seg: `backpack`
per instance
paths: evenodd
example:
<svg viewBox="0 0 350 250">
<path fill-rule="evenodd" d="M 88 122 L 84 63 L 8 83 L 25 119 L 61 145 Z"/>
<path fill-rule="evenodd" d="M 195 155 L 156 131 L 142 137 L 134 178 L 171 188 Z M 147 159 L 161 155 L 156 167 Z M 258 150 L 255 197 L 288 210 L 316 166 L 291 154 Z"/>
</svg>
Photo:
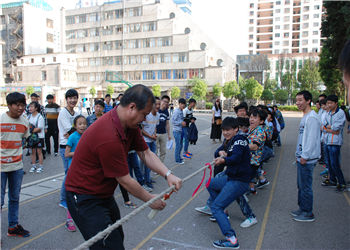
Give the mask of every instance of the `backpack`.
<svg viewBox="0 0 350 250">
<path fill-rule="evenodd" d="M 27 147 L 32 148 L 38 144 L 40 143 L 40 139 L 38 135 L 38 133 L 32 132 L 30 136 L 28 137 L 27 142 Z M 32 123 L 33 129 L 36 128 L 37 128 L 38 124 L 39 116 L 41 114 L 38 114 L 38 118 L 37 118 L 36 123 L 34 126 Z"/>
</svg>

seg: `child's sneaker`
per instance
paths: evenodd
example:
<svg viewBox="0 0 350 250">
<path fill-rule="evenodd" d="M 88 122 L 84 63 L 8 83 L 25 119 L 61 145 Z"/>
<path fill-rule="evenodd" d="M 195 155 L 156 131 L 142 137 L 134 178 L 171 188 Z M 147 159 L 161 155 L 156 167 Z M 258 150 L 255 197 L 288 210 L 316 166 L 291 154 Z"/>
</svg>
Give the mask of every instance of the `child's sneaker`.
<svg viewBox="0 0 350 250">
<path fill-rule="evenodd" d="M 188 151 L 187 150 L 186 154 L 192 156 L 193 154 Z"/>
<path fill-rule="evenodd" d="M 30 232 L 26 230 L 19 224 L 16 227 L 12 228 L 8 228 L 8 232 L 7 235 L 9 236 L 26 237 L 30 236 Z"/>
<path fill-rule="evenodd" d="M 44 167 L 40 166 L 36 169 L 36 173 L 40 173 L 43 172 L 43 168 Z"/>
<path fill-rule="evenodd" d="M 240 224 L 241 227 L 246 228 L 251 226 L 255 224 L 257 224 L 257 219 L 255 217 L 252 217 L 248 218 Z"/>
<path fill-rule="evenodd" d="M 229 238 L 227 237 L 223 240 L 218 240 L 213 242 L 213 246 L 217 248 L 222 248 L 235 249 L 239 249 L 239 244 L 237 238 L 236 238 L 233 236 Z M 234 240 L 231 239 L 234 238 Z"/>
<path fill-rule="evenodd" d="M 256 189 L 254 188 L 250 188 L 250 193 L 254 195 L 258 194 L 257 193 Z"/>
<path fill-rule="evenodd" d="M 195 210 L 201 213 L 203 213 L 211 216 L 212 214 L 211 209 L 206 205 L 207 206 L 199 207 L 195 208 Z"/>
<path fill-rule="evenodd" d="M 77 231 L 76 230 L 76 227 L 75 227 L 72 219 L 67 219 L 65 226 L 66 227 L 68 231 L 73 232 Z"/>
<path fill-rule="evenodd" d="M 32 165 L 31 169 L 29 171 L 30 173 L 34 173 L 36 170 L 36 165 Z"/>
<path fill-rule="evenodd" d="M 124 206 L 128 208 L 137 208 L 137 205 L 131 202 L 129 203 L 124 203 Z"/>
<path fill-rule="evenodd" d="M 323 176 L 328 174 L 328 170 L 326 167 L 320 174 L 320 176 Z"/>
<path fill-rule="evenodd" d="M 270 183 L 266 178 L 265 181 L 261 182 L 260 180 L 258 184 L 257 185 L 258 190 L 259 189 L 264 187 L 265 186 L 269 185 Z"/>
<path fill-rule="evenodd" d="M 187 154 L 183 154 L 183 157 L 186 158 L 191 159 L 191 156 Z"/>
</svg>

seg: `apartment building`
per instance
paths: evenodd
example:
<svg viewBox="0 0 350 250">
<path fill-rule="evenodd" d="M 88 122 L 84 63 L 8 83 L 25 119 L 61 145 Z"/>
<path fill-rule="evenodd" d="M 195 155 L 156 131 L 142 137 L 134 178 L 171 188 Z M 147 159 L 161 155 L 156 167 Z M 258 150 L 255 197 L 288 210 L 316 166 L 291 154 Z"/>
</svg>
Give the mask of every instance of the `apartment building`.
<svg viewBox="0 0 350 250">
<path fill-rule="evenodd" d="M 321 30 L 322 0 L 249 0 L 249 54 L 277 54 L 300 53 L 316 53 L 320 52 L 321 42 Z"/>
<path fill-rule="evenodd" d="M 0 16 L 0 29 L 1 39 L 5 42 L 4 46 L 2 60 L 3 68 L 5 76 L 5 82 L 10 83 L 14 81 L 13 68 L 17 59 L 21 57 L 21 56 L 56 52 L 61 50 L 60 45 L 59 11 L 55 12 L 51 6 L 45 0 L 28 0 L 26 1 L 22 1 L 6 3 L 0 5 L 1 9 Z"/>
<path fill-rule="evenodd" d="M 66 52 L 77 54 L 77 78 L 80 92 L 88 95 L 89 89 L 93 86 L 99 91 L 105 90 L 107 84 L 112 84 L 117 92 L 123 90 L 127 86 L 121 83 L 127 81 L 133 84 L 143 84 L 150 87 L 156 84 L 161 86 L 162 91 L 169 91 L 173 86 L 177 86 L 184 91 L 188 89 L 187 80 L 195 77 L 204 78 L 211 87 L 216 83 L 222 83 L 235 79 L 235 61 L 225 52 L 221 49 L 192 22 L 191 16 L 186 13 L 171 0 L 124 0 L 92 7 L 66 10 L 62 10 L 65 39 L 64 40 Z"/>
</svg>

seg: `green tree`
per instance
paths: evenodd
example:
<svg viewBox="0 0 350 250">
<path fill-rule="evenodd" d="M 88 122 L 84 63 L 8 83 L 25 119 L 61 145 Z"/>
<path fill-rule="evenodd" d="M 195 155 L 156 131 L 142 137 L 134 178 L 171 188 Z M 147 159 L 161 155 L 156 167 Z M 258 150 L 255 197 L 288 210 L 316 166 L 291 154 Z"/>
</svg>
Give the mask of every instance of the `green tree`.
<svg viewBox="0 0 350 250">
<path fill-rule="evenodd" d="M 261 96 L 261 99 L 265 101 L 265 103 L 273 100 L 274 98 L 273 92 L 272 91 L 268 89 L 264 89 Z"/>
<path fill-rule="evenodd" d="M 222 88 L 220 84 L 221 83 L 216 83 L 213 87 L 213 96 L 216 97 L 220 97 L 220 96 L 222 92 Z"/>
<path fill-rule="evenodd" d="M 336 94 L 340 97 L 342 95 L 341 80 L 342 75 L 337 66 L 340 53 L 346 42 L 350 37 L 350 1 L 324 1 L 323 4 L 325 11 L 321 29 L 322 31 L 321 37 L 327 38 L 322 40 L 322 50 L 321 50 L 319 66 L 320 75 L 327 89 L 326 92 L 329 94 Z"/>
<path fill-rule="evenodd" d="M 26 93 L 28 96 L 29 98 L 30 96 L 30 95 L 34 93 L 35 91 L 33 86 L 30 86 L 26 88 Z"/>
<path fill-rule="evenodd" d="M 276 91 L 274 95 L 276 102 L 283 104 L 285 104 L 287 102 L 288 98 L 288 91 L 284 89 L 280 89 L 276 90 Z"/>
<path fill-rule="evenodd" d="M 93 99 L 96 94 L 96 90 L 94 86 L 92 86 L 89 91 L 89 92 L 91 95 Z"/>
<path fill-rule="evenodd" d="M 175 88 L 174 86 L 171 90 L 171 97 L 172 99 L 176 99 L 180 97 L 180 90 L 179 88 L 175 86 Z"/>
<path fill-rule="evenodd" d="M 223 93 L 224 97 L 229 98 L 235 97 L 239 95 L 240 91 L 239 85 L 238 85 L 236 81 L 225 82 L 223 89 Z"/>
<path fill-rule="evenodd" d="M 238 84 L 239 88 L 239 92 L 235 97 L 239 99 L 241 101 L 245 100 L 246 96 L 246 89 L 245 91 L 246 80 L 242 77 L 240 75 Z"/>
<path fill-rule="evenodd" d="M 160 97 L 161 95 L 161 89 L 160 85 L 153 85 L 152 88 L 153 95 L 156 97 Z"/>
<path fill-rule="evenodd" d="M 303 68 L 299 70 L 298 75 L 298 81 L 301 83 L 300 88 L 304 90 L 318 90 L 319 88 L 319 84 L 321 79 L 318 70 L 320 69 L 319 68 L 316 62 L 312 60 L 309 59 L 304 62 Z"/>
<path fill-rule="evenodd" d="M 193 78 L 189 80 L 188 79 L 188 84 L 190 87 L 193 93 L 193 98 L 197 100 L 201 100 L 205 99 L 207 92 L 207 85 L 205 81 L 205 80 L 197 78 Z"/>
<path fill-rule="evenodd" d="M 260 98 L 262 94 L 263 90 L 263 89 L 262 85 L 258 84 L 260 83 L 252 77 L 253 78 L 249 78 L 251 79 L 246 80 L 245 88 L 246 94 L 246 98 L 249 99 L 254 99 L 256 100 Z"/>
<path fill-rule="evenodd" d="M 106 91 L 108 95 L 109 93 L 111 96 L 114 92 L 114 88 L 110 83 L 107 87 Z"/>
<path fill-rule="evenodd" d="M 276 80 L 275 79 L 271 79 L 267 78 L 264 83 L 264 89 L 271 90 L 269 91 L 273 92 L 278 89 L 278 84 Z"/>
</svg>

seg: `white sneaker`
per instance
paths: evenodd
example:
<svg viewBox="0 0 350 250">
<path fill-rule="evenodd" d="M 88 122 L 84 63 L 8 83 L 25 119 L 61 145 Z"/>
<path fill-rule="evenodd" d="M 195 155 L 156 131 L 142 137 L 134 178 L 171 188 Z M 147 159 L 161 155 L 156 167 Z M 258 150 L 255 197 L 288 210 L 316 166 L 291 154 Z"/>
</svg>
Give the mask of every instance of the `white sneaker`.
<svg viewBox="0 0 350 250">
<path fill-rule="evenodd" d="M 241 227 L 246 228 L 251 226 L 255 224 L 257 224 L 258 221 L 257 220 L 255 217 L 250 217 L 252 218 L 248 218 L 240 224 Z"/>
<path fill-rule="evenodd" d="M 195 210 L 201 213 L 203 213 L 211 216 L 212 214 L 211 209 L 206 205 L 207 206 L 199 207 L 195 208 Z"/>
<path fill-rule="evenodd" d="M 151 192 L 154 190 L 146 185 L 141 186 L 146 190 L 146 191 Z"/>
<path fill-rule="evenodd" d="M 30 173 L 34 173 L 36 170 L 36 166 L 34 164 L 31 169 L 29 171 Z"/>
<path fill-rule="evenodd" d="M 43 172 L 43 167 L 40 167 L 36 169 L 36 173 L 40 173 Z"/>
</svg>

